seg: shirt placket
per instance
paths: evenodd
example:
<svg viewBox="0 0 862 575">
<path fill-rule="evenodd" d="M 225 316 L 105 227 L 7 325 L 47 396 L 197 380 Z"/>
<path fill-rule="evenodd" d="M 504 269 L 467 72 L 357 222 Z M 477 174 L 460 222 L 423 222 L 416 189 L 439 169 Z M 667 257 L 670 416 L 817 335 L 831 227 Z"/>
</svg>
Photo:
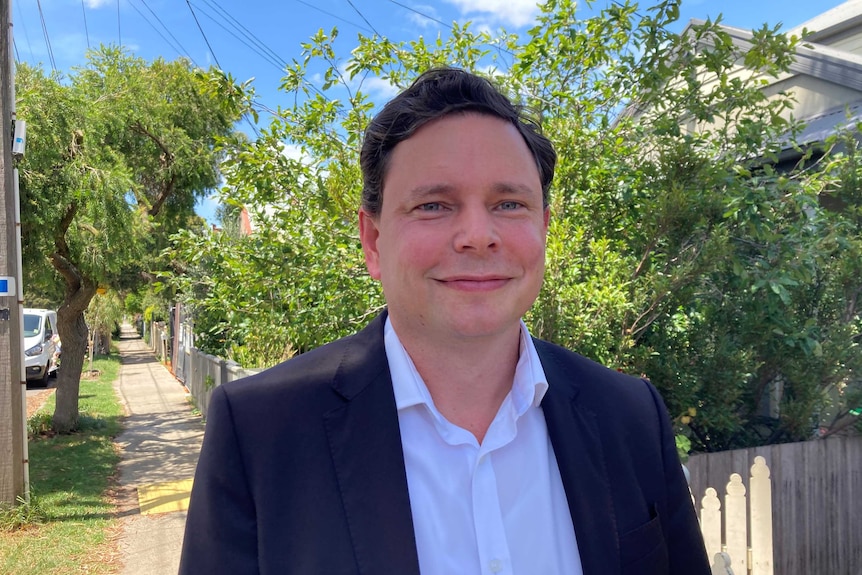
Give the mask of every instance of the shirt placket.
<svg viewBox="0 0 862 575">
<path fill-rule="evenodd" d="M 472 479 L 472 496 L 474 521 L 478 551 L 482 574 L 493 575 L 512 575 L 511 561 L 497 489 L 497 483 L 490 452 L 484 452 L 480 449 L 479 456 L 476 462 Z"/>
</svg>

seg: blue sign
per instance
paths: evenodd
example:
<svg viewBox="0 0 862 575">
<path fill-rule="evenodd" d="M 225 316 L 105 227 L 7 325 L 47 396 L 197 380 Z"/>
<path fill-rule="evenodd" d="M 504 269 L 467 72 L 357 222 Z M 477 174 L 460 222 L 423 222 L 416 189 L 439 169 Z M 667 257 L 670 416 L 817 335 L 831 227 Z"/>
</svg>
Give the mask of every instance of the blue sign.
<svg viewBox="0 0 862 575">
<path fill-rule="evenodd" d="M 0 277 L 0 296 L 11 296 L 15 295 L 15 287 L 14 278 L 10 277 Z"/>
</svg>

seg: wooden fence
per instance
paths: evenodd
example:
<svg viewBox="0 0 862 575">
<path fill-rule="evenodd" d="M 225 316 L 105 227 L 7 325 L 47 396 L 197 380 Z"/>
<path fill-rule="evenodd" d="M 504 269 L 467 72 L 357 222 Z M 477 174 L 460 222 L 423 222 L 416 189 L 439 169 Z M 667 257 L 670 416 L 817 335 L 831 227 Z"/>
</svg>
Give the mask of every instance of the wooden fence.
<svg viewBox="0 0 862 575">
<path fill-rule="evenodd" d="M 769 468 L 772 496 L 773 575 L 862 575 L 862 437 L 851 437 L 832 437 L 825 439 L 692 456 L 687 463 L 691 476 L 691 487 L 699 505 L 708 487 L 713 487 L 722 493 L 732 474 L 740 474 L 740 487 L 751 493 L 751 479 L 748 472 L 756 456 L 762 457 Z M 746 575 L 747 571 L 737 569 L 736 558 L 730 553 L 735 575 Z"/>
</svg>

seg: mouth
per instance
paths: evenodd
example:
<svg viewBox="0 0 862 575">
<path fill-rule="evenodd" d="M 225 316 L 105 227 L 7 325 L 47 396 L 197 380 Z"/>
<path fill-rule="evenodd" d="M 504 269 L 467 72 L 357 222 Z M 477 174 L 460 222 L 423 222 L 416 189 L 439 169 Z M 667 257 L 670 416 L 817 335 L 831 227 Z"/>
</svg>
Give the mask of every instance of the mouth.
<svg viewBox="0 0 862 575">
<path fill-rule="evenodd" d="M 512 278 L 501 276 L 456 276 L 437 280 L 437 281 L 446 287 L 462 291 L 477 292 L 481 292 L 492 291 L 501 288 L 509 282 Z"/>
</svg>

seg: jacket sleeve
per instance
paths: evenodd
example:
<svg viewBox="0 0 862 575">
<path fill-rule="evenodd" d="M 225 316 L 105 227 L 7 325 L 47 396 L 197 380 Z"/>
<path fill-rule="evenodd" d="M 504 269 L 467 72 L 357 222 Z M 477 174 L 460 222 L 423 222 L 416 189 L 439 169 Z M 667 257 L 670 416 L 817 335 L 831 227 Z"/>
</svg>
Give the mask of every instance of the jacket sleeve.
<svg viewBox="0 0 862 575">
<path fill-rule="evenodd" d="M 230 400 L 222 387 L 217 387 L 211 396 L 204 439 L 195 475 L 187 518 L 179 571 L 180 575 L 227 573 L 234 575 L 257 574 L 259 570 L 257 550 L 257 525 L 255 508 L 231 411 Z"/>
<path fill-rule="evenodd" d="M 696 513 L 692 503 L 691 494 L 677 452 L 669 414 L 658 392 L 652 385 L 648 384 L 660 421 L 663 463 L 667 495 L 667 508 L 662 520 L 666 543 L 668 547 L 669 575 L 709 575 L 711 570 L 706 553 L 703 539 Z"/>
</svg>

